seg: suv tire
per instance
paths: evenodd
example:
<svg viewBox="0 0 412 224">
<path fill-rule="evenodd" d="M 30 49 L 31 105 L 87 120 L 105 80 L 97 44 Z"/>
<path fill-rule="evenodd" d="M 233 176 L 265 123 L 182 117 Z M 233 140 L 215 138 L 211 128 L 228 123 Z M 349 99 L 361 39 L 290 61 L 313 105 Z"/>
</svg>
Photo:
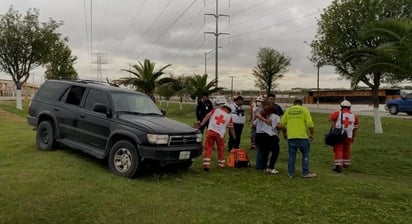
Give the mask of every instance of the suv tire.
<svg viewBox="0 0 412 224">
<path fill-rule="evenodd" d="M 130 178 L 134 178 L 140 170 L 140 159 L 136 148 L 130 141 L 124 140 L 120 140 L 114 144 L 111 148 L 109 155 L 108 164 L 110 171 L 118 175 Z"/>
<path fill-rule="evenodd" d="M 391 115 L 395 115 L 398 114 L 399 110 L 397 106 L 398 105 L 390 105 L 389 108 L 389 110 L 388 110 Z"/>
<path fill-rule="evenodd" d="M 54 130 L 50 121 L 46 120 L 44 121 L 43 121 L 38 125 L 36 135 L 36 143 L 39 149 L 42 150 L 54 150 L 55 148 L 55 143 Z"/>
</svg>

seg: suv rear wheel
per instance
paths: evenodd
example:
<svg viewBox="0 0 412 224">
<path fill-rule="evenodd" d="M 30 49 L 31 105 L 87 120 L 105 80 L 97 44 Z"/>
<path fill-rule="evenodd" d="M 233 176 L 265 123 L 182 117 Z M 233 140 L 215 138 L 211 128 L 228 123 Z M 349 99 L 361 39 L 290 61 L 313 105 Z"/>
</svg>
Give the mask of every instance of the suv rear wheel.
<svg viewBox="0 0 412 224">
<path fill-rule="evenodd" d="M 398 114 L 399 110 L 397 106 L 395 105 L 390 105 L 389 108 L 389 110 L 388 110 L 390 114 L 394 115 Z"/>
<path fill-rule="evenodd" d="M 112 147 L 110 151 L 109 157 L 108 164 L 110 171 L 118 175 L 130 178 L 132 178 L 136 175 L 139 170 L 140 166 L 140 160 L 135 146 L 129 141 L 125 140 L 122 140 L 115 143 Z"/>
<path fill-rule="evenodd" d="M 39 149 L 42 150 L 51 150 L 55 149 L 55 144 L 54 131 L 52 125 L 50 121 L 44 120 L 46 121 L 43 121 L 38 125 L 36 135 L 36 143 Z"/>
</svg>

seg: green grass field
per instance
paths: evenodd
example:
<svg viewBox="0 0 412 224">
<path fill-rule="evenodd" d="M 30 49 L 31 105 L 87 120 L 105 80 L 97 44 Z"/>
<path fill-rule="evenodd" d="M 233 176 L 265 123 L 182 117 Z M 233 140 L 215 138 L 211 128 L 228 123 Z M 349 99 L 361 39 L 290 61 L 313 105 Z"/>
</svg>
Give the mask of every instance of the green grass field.
<svg viewBox="0 0 412 224">
<path fill-rule="evenodd" d="M 281 173 L 277 175 L 267 175 L 252 168 L 244 169 L 236 169 L 226 168 L 220 171 L 214 167 L 207 173 L 202 170 L 200 156 L 187 172 L 149 172 L 140 178 L 132 180 L 116 176 L 109 172 L 104 162 L 74 150 L 61 150 L 46 152 L 37 150 L 34 139 L 35 133 L 25 120 L 26 111 L 16 111 L 14 102 L 0 102 L 0 223 L 166 223 L 357 223 L 412 223 L 412 140 L 410 133 L 412 129 L 412 120 L 389 118 L 382 118 L 384 134 L 378 135 L 374 134 L 373 117 L 360 117 L 361 128 L 352 149 L 352 167 L 341 175 L 331 171 L 333 155 L 331 149 L 323 144 L 323 136 L 330 125 L 327 121 L 327 114 L 312 114 L 315 124 L 315 138 L 311 150 L 311 170 L 319 174 L 318 178 L 306 180 L 299 178 L 289 179 L 286 173 L 287 151 L 285 141 L 281 140 L 281 151 L 277 166 Z M 168 116 L 190 124 L 194 122 L 194 105 L 183 105 L 183 111 L 179 110 L 177 104 L 162 104 L 161 107 L 167 110 Z M 249 129 L 245 128 L 241 145 L 245 148 L 249 148 Z M 254 165 L 255 151 L 249 151 L 249 155 Z M 300 173 L 300 167 L 298 162 L 297 169 Z"/>
</svg>

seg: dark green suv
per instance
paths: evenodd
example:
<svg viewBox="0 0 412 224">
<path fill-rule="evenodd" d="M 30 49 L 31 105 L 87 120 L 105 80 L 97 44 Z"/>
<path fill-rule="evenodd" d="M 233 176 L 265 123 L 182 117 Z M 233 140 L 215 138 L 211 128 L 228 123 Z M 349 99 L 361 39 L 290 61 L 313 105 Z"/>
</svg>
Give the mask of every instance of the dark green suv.
<svg viewBox="0 0 412 224">
<path fill-rule="evenodd" d="M 108 168 L 115 174 L 131 178 L 137 175 L 145 164 L 154 163 L 162 165 L 174 164 L 181 168 L 186 169 L 190 167 L 194 159 L 200 155 L 202 150 L 202 136 L 199 131 L 183 123 L 167 118 L 148 96 L 142 93 L 93 81 L 81 80 L 76 81 L 58 80 L 48 80 L 41 87 L 32 100 L 29 108 L 28 123 L 36 128 L 36 144 L 40 150 L 54 150 L 59 143 L 82 151 L 100 159 L 108 158 Z"/>
</svg>

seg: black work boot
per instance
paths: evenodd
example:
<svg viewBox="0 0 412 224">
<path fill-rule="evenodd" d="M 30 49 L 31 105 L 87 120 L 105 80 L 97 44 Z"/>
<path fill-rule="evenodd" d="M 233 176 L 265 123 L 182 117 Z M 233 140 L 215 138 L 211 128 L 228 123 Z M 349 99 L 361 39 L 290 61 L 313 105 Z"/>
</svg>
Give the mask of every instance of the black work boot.
<svg viewBox="0 0 412 224">
<path fill-rule="evenodd" d="M 337 165 L 332 169 L 334 172 L 341 173 L 342 171 L 342 167 Z"/>
</svg>

